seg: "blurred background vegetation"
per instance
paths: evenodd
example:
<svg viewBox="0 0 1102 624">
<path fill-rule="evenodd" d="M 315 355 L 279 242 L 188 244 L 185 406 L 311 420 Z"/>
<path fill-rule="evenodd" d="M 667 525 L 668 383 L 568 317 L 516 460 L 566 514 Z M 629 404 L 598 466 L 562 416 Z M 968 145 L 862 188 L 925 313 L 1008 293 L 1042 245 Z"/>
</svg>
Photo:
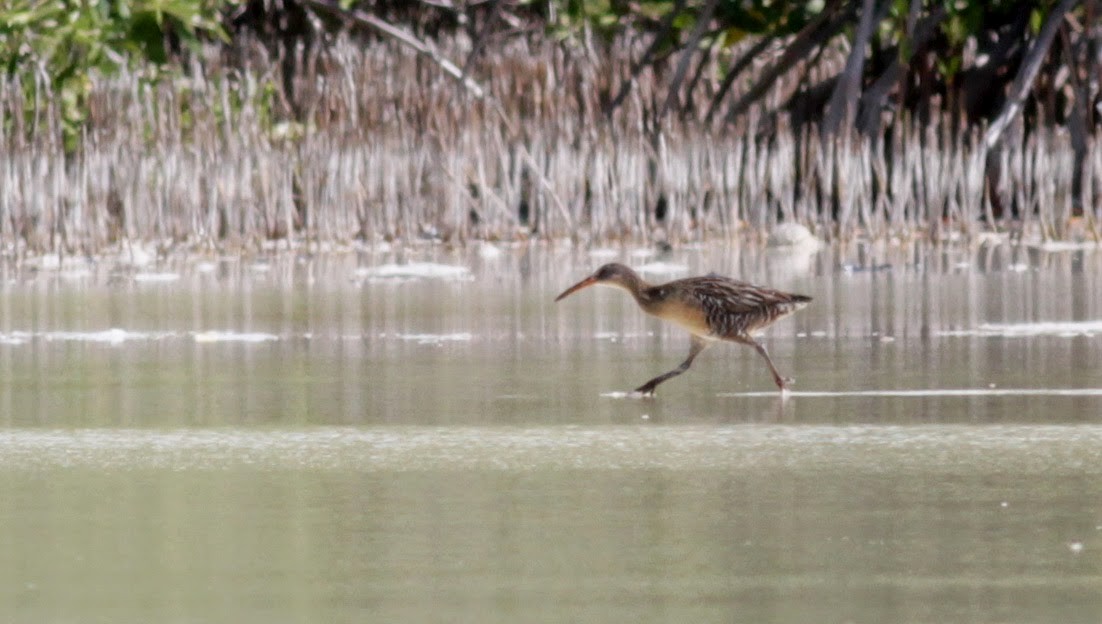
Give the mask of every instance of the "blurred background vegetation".
<svg viewBox="0 0 1102 624">
<path fill-rule="evenodd" d="M 999 151 L 1010 127 L 1020 143 L 1033 132 L 1058 130 L 1073 150 L 1075 211 L 1079 215 L 1098 193 L 1084 187 L 1079 172 L 1087 168 L 1102 121 L 1102 18 L 1099 0 L 809 0 L 248 0 L 139 0 L 135 1 L 15 0 L 0 5 L 0 62 L 4 63 L 2 137 L 6 145 L 53 143 L 70 158 L 104 129 L 96 126 L 112 112 L 95 98 L 96 85 L 110 92 L 114 77 L 125 76 L 137 98 L 169 93 L 146 108 L 173 107 L 181 134 L 200 110 L 206 80 L 222 84 L 222 96 L 210 103 L 211 113 L 227 124 L 240 123 L 243 114 L 279 140 L 293 140 L 343 116 L 369 121 L 320 92 L 347 77 L 348 46 L 412 54 L 420 60 L 412 76 L 372 75 L 361 91 L 397 81 L 431 86 L 403 101 L 404 122 L 430 129 L 440 125 L 440 107 L 478 108 L 517 136 L 549 103 L 530 88 L 549 75 L 570 96 L 558 101 L 561 128 L 576 116 L 578 133 L 631 126 L 657 142 L 669 128 L 691 126 L 712 135 L 751 133 L 766 140 L 779 128 L 801 135 L 889 144 L 916 128 L 930 127 L 935 142 L 967 141 L 978 148 L 988 189 L 1005 188 Z M 527 147 L 519 147 L 527 186 L 553 188 L 538 172 Z M 988 216 L 1003 217 L 1007 191 L 986 196 Z M 384 111 L 371 116 L 376 124 L 397 118 Z M 455 86 L 439 94 L 441 74 Z M 829 212 L 838 216 L 837 190 Z M 523 61 L 538 54 L 544 65 Z"/>
<path fill-rule="evenodd" d="M 1033 124 L 1064 124 L 1081 136 L 1099 123 L 1102 30 L 1099 0 L 986 1 L 944 0 L 547 0 L 250 0 L 153 0 L 92 2 L 73 0 L 15 0 L 0 8 L 0 60 L 25 94 L 27 122 L 33 122 L 35 103 L 58 102 L 68 141 L 75 139 L 87 119 L 86 106 L 91 74 L 111 75 L 126 66 L 152 81 L 184 73 L 204 42 L 218 45 L 227 59 L 256 40 L 282 60 L 285 73 L 278 82 L 285 115 L 302 114 L 290 79 L 306 52 L 317 49 L 323 57 L 327 46 L 344 31 L 365 42 L 375 38 L 398 38 L 431 56 L 435 39 L 464 34 L 472 41 L 467 58 L 447 59 L 475 86 L 483 80 L 481 60 L 500 53 L 511 38 L 541 38 L 597 54 L 624 43 L 637 43 L 627 75 L 613 76 L 601 97 L 607 114 L 620 106 L 644 72 L 665 76 L 666 93 L 646 111 L 652 124 L 671 114 L 729 123 L 758 105 L 768 114 L 787 113 L 798 123 L 816 122 L 832 133 L 848 127 L 873 136 L 895 116 L 949 114 L 963 125 L 991 123 L 1014 102 Z M 789 72 L 801 72 L 794 91 L 779 101 L 765 102 L 770 85 Z M 846 59 L 827 71 L 816 71 L 816 63 L 832 48 Z M 736 45 L 753 39 L 749 49 Z"/>
</svg>

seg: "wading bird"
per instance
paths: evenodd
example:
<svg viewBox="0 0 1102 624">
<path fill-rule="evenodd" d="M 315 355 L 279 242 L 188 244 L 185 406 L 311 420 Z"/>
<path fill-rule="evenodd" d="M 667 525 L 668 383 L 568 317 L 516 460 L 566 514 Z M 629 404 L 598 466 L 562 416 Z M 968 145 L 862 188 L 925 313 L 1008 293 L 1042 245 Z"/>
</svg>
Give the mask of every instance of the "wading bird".
<svg viewBox="0 0 1102 624">
<path fill-rule="evenodd" d="M 784 392 L 791 380 L 781 376 L 766 349 L 753 335 L 778 320 L 806 306 L 812 297 L 765 288 L 714 274 L 677 280 L 658 285 L 649 284 L 630 268 L 621 264 L 611 263 L 601 267 L 593 274 L 567 289 L 556 298 L 557 302 L 577 291 L 595 284 L 614 286 L 628 291 L 645 312 L 671 322 L 689 331 L 693 335 L 689 355 L 677 368 L 651 379 L 637 389 L 637 393 L 652 394 L 659 384 L 688 370 L 696 357 L 713 342 L 724 340 L 752 346 L 765 360 L 779 389 Z"/>
</svg>

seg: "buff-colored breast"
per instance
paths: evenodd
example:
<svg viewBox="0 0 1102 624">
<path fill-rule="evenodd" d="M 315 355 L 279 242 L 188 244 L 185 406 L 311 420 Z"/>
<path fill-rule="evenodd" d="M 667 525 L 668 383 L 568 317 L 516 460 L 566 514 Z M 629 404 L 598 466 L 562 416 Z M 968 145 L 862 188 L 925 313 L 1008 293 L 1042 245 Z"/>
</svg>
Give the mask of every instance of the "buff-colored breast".
<svg viewBox="0 0 1102 624">
<path fill-rule="evenodd" d="M 705 310 L 698 305 L 691 305 L 677 298 L 672 297 L 643 307 L 648 313 L 679 326 L 695 335 L 706 338 L 712 338 L 712 332 L 708 322 Z"/>
</svg>

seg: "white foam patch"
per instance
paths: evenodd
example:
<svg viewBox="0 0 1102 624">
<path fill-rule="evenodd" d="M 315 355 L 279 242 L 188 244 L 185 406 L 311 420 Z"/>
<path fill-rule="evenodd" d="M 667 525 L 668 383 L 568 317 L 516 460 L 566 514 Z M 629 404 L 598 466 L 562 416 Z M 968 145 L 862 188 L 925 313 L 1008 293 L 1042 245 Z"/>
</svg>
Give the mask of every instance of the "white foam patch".
<svg viewBox="0 0 1102 624">
<path fill-rule="evenodd" d="M 112 328 L 107 330 L 92 332 L 71 332 L 67 331 L 43 332 L 36 334 L 48 341 L 69 341 L 114 344 L 120 344 L 124 342 L 138 340 L 153 340 L 171 336 L 171 333 L 161 332 L 149 332 L 131 331 L 118 328 Z"/>
<path fill-rule="evenodd" d="M 938 332 L 938 336 L 991 337 L 1023 337 L 1046 336 L 1072 337 L 1079 336 L 1091 336 L 1102 334 L 1102 320 L 1094 320 L 1079 322 L 1049 322 L 1006 324 L 990 323 L 981 325 L 974 329 L 954 330 L 949 330 Z"/>
<path fill-rule="evenodd" d="M 141 273 L 138 273 L 133 276 L 133 280 L 137 282 L 154 283 L 158 283 L 173 282 L 179 280 L 181 276 L 179 273 L 165 272 L 145 272 Z"/>
<path fill-rule="evenodd" d="M 588 254 L 591 258 L 598 259 L 611 259 L 619 256 L 619 251 L 611 248 L 597 248 L 589 251 Z"/>
<path fill-rule="evenodd" d="M 593 338 L 600 340 L 607 340 L 611 342 L 616 342 L 627 339 L 631 339 L 649 337 L 653 336 L 654 332 L 596 332 Z"/>
<path fill-rule="evenodd" d="M 0 344 L 11 345 L 20 345 L 24 344 L 30 340 L 32 336 L 29 332 L 16 331 L 14 332 L 0 334 Z"/>
<path fill-rule="evenodd" d="M 59 277 L 68 280 L 78 280 L 87 278 L 93 276 L 93 272 L 87 268 L 80 268 L 76 269 L 59 271 Z"/>
<path fill-rule="evenodd" d="M 963 388 L 959 389 L 874 390 L 836 391 L 787 391 L 787 396 L 792 397 L 825 398 L 867 397 L 902 398 L 943 397 L 985 397 L 1018 396 L 1102 397 L 1102 388 Z M 777 391 L 766 392 L 718 393 L 718 397 L 778 397 L 782 395 Z"/>
<path fill-rule="evenodd" d="M 432 334 L 428 333 L 412 334 L 396 334 L 396 337 L 402 340 L 416 342 L 419 344 L 439 344 L 445 342 L 466 342 L 472 340 L 472 334 L 468 332 L 457 332 L 459 333 L 441 334 Z"/>
<path fill-rule="evenodd" d="M 500 248 L 489 243 L 483 243 L 479 246 L 478 255 L 484 259 L 495 259 L 502 256 L 503 252 Z"/>
<path fill-rule="evenodd" d="M 767 245 L 771 247 L 803 247 L 817 250 L 822 243 L 805 225 L 792 222 L 785 222 L 777 225 L 768 237 Z"/>
<path fill-rule="evenodd" d="M 406 264 L 387 264 L 374 267 L 367 267 L 356 269 L 355 274 L 359 276 L 373 278 L 386 278 L 390 279 L 399 278 L 468 278 L 471 274 L 467 267 L 434 263 L 415 262 Z"/>
<path fill-rule="evenodd" d="M 634 391 L 627 392 L 621 391 L 614 391 L 602 393 L 599 395 L 604 398 L 619 399 L 650 399 L 654 398 L 654 394 L 645 394 Z"/>
<path fill-rule="evenodd" d="M 193 333 L 193 337 L 196 343 L 242 342 L 247 343 L 259 343 L 279 340 L 279 336 L 273 334 L 256 332 L 246 332 L 246 333 L 222 331 L 205 331 Z"/>
<path fill-rule="evenodd" d="M 672 275 L 686 273 L 688 269 L 687 265 L 673 263 L 661 262 L 651 262 L 637 267 L 637 271 L 641 273 L 646 273 L 658 275 Z"/>
<path fill-rule="evenodd" d="M 42 270 L 58 271 L 61 270 L 80 270 L 88 267 L 90 263 L 88 259 L 84 256 L 79 255 L 75 256 L 71 255 L 61 256 L 55 253 L 29 258 L 25 261 L 25 265 Z"/>
<path fill-rule="evenodd" d="M 141 245 L 128 244 L 113 254 L 115 261 L 121 265 L 133 267 L 146 266 L 154 263 L 157 259 L 158 255 L 155 249 Z"/>
</svg>

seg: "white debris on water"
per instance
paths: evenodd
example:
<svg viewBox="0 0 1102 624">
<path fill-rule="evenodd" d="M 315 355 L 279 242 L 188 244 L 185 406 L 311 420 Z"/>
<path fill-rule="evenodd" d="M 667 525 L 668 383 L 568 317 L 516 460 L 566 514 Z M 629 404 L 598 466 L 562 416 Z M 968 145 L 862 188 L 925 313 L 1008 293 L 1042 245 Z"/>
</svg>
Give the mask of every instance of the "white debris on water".
<svg viewBox="0 0 1102 624">
<path fill-rule="evenodd" d="M 611 248 L 596 248 L 591 250 L 587 253 L 591 258 L 599 260 L 606 260 L 615 258 L 619 256 L 619 251 Z"/>
<path fill-rule="evenodd" d="M 193 339 L 197 343 L 237 342 L 256 343 L 275 341 L 279 340 L 279 336 L 270 333 L 254 332 L 249 332 L 243 333 L 228 331 L 203 331 L 192 333 Z"/>
<path fill-rule="evenodd" d="M 689 268 L 683 264 L 664 262 L 659 261 L 648 263 L 635 268 L 639 273 L 646 273 L 656 275 L 674 275 L 686 273 Z"/>
<path fill-rule="evenodd" d="M 152 283 L 156 283 L 175 282 L 181 278 L 180 273 L 168 272 L 143 272 L 132 275 L 135 282 Z"/>
<path fill-rule="evenodd" d="M 1084 544 L 1079 541 L 1075 541 L 1068 544 L 1068 547 L 1072 554 L 1077 555 L 1081 554 L 1084 549 Z"/>
<path fill-rule="evenodd" d="M 0 344 L 9 345 L 22 345 L 29 341 L 32 336 L 29 332 L 17 331 L 0 334 Z"/>
<path fill-rule="evenodd" d="M 983 231 L 975 234 L 973 238 L 973 243 L 978 246 L 987 245 L 993 246 L 1002 244 L 1009 241 L 1009 234 L 1005 232 L 997 232 Z"/>
<path fill-rule="evenodd" d="M 654 336 L 654 332 L 619 332 L 599 331 L 594 334 L 594 338 L 598 340 L 606 340 L 613 343 L 619 342 L 628 339 L 644 338 Z"/>
<path fill-rule="evenodd" d="M 479 245 L 478 252 L 479 257 L 486 259 L 495 259 L 500 257 L 503 255 L 503 251 L 499 247 L 485 242 Z"/>
<path fill-rule="evenodd" d="M 87 267 L 80 267 L 75 269 L 63 270 L 58 273 L 59 277 L 66 280 L 80 280 L 88 278 L 94 275 L 93 271 Z"/>
<path fill-rule="evenodd" d="M 132 243 L 130 244 L 125 244 L 110 256 L 113 261 L 120 266 L 133 267 L 141 267 L 148 266 L 155 263 L 158 259 L 158 254 L 155 248 L 150 246 Z"/>
<path fill-rule="evenodd" d="M 1070 337 L 1084 336 L 1089 337 L 1102 334 L 1102 320 L 1084 321 L 1020 323 L 984 323 L 973 329 L 953 330 L 948 330 L 937 332 L 938 336 L 965 337 L 1026 337 L 1047 336 Z"/>
<path fill-rule="evenodd" d="M 817 249 L 822 245 L 822 241 L 816 237 L 806 226 L 793 222 L 785 222 L 777 225 L 768 236 L 767 245 L 771 247 L 786 247 L 810 249 Z"/>
<path fill-rule="evenodd" d="M 112 328 L 107 330 L 90 332 L 68 331 L 40 332 L 35 335 L 49 341 L 67 341 L 100 343 L 116 345 L 125 342 L 139 340 L 154 340 L 174 336 L 172 332 L 152 332 L 134 331 L 117 328 Z"/>
<path fill-rule="evenodd" d="M 46 271 L 78 271 L 88 269 L 92 264 L 89 258 L 83 255 L 61 255 L 54 253 L 28 258 L 23 262 L 25 266 L 36 269 Z"/>
<path fill-rule="evenodd" d="M 395 334 L 395 337 L 401 340 L 415 342 L 422 345 L 433 345 L 448 342 L 468 342 L 472 340 L 473 336 L 469 331 L 443 334 L 423 333 Z M 384 333 L 380 337 L 385 337 L 388 335 Z"/>
<path fill-rule="evenodd" d="M 83 342 L 116 345 L 127 342 L 160 340 L 187 337 L 188 333 L 164 331 L 138 331 L 119 328 L 112 328 L 107 330 L 86 332 L 76 331 L 55 331 L 35 332 L 17 331 L 0 334 L 0 344 L 9 345 L 22 345 L 39 338 L 48 342 Z M 253 343 L 280 340 L 279 336 L 270 333 L 219 331 L 202 331 L 189 333 L 196 343 L 233 342 Z"/>
<path fill-rule="evenodd" d="M 467 267 L 426 262 L 413 262 L 405 264 L 386 264 L 373 267 L 363 267 L 356 269 L 355 274 L 360 277 L 394 279 L 429 278 L 455 278 L 470 279 L 470 271 Z"/>
<path fill-rule="evenodd" d="M 605 392 L 600 394 L 601 397 L 615 399 L 648 399 L 653 397 L 653 394 L 645 394 L 635 391 L 623 392 L 625 391 L 613 391 L 609 392 Z"/>
</svg>

